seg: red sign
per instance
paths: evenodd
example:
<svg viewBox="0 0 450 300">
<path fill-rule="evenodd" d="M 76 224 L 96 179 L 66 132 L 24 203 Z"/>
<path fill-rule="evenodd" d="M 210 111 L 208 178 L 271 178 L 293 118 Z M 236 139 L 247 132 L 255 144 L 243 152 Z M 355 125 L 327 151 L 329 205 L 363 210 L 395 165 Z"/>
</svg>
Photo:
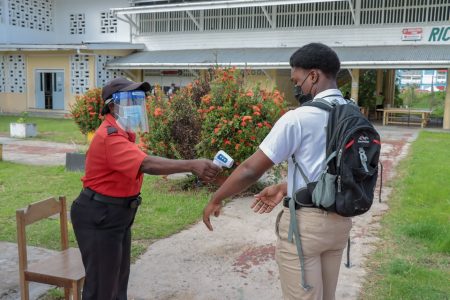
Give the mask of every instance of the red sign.
<svg viewBox="0 0 450 300">
<path fill-rule="evenodd" d="M 402 41 L 415 41 L 420 40 L 422 39 L 423 29 L 421 28 L 404 28 L 402 31 Z"/>
</svg>

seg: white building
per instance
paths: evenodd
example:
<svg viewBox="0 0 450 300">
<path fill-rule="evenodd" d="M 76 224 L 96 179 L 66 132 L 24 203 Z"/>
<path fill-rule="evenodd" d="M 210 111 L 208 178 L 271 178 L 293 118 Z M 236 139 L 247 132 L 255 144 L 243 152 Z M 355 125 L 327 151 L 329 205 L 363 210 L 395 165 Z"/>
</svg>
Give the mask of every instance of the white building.
<svg viewBox="0 0 450 300">
<path fill-rule="evenodd" d="M 27 95 L 22 109 L 37 110 L 38 98 L 35 91 L 36 71 L 45 66 L 28 65 L 28 55 L 44 55 L 42 50 L 36 50 L 40 43 L 67 53 L 64 79 L 66 90 L 76 91 L 83 79 L 83 88 L 101 83 L 95 71 L 102 72 L 102 62 L 107 61 L 106 68 L 115 76 L 120 71 L 135 79 L 144 79 L 154 83 L 184 85 L 198 70 L 217 65 L 234 66 L 254 69 L 255 77 L 263 76 L 269 79 L 289 97 L 292 93 L 292 87 L 289 82 L 289 57 L 298 47 L 311 42 L 322 42 L 334 48 L 342 61 L 342 68 L 348 69 L 352 76 L 352 98 L 358 99 L 359 73 L 361 69 L 378 69 L 377 92 L 383 92 L 388 104 L 393 102 L 395 69 L 423 69 L 438 70 L 450 68 L 450 0 L 269 0 L 163 1 L 159 0 L 149 1 L 135 0 L 95 1 L 39 0 L 3 0 L 1 32 L 13 32 L 3 39 L 1 47 L 6 50 L 8 44 L 26 43 L 29 48 L 12 45 L 8 52 L 0 48 L 4 58 L 13 55 L 26 61 L 25 91 Z M 46 7 L 43 15 L 38 15 L 44 22 L 35 22 L 35 15 L 27 21 L 23 16 L 23 9 L 17 9 L 15 5 L 32 5 Z M 78 52 L 88 54 L 90 72 L 88 81 L 85 76 L 73 77 L 77 70 L 83 70 L 78 60 L 86 56 L 76 56 Z M 443 126 L 450 129 L 450 93 Z M 119 46 L 121 52 L 114 52 L 122 58 L 112 59 L 112 54 L 105 58 L 106 53 L 115 50 Z M 65 109 L 74 93 L 66 92 Z M 117 33 L 108 29 L 110 24 L 117 24 Z M 57 44 L 71 44 L 68 50 L 59 48 Z M 0 102 L 6 97 L 0 90 Z M 46 24 L 37 29 L 35 23 Z"/>
<path fill-rule="evenodd" d="M 448 72 L 446 68 L 442 70 L 397 70 L 397 76 L 399 79 L 399 85 L 401 89 L 412 86 L 419 90 L 424 91 L 444 91 L 446 87 Z"/>
</svg>

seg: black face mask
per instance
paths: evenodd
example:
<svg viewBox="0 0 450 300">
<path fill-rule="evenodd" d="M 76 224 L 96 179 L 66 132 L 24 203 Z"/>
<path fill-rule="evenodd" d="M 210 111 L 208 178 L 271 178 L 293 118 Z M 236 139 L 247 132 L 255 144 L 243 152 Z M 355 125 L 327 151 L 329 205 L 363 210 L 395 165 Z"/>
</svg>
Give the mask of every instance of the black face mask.
<svg viewBox="0 0 450 300">
<path fill-rule="evenodd" d="M 294 88 L 294 95 L 295 99 L 299 102 L 300 106 L 309 101 L 313 100 L 313 96 L 310 92 L 306 94 L 302 91 L 302 87 L 307 78 L 311 75 L 309 73 L 308 76 L 305 78 L 300 86 L 296 85 Z"/>
</svg>

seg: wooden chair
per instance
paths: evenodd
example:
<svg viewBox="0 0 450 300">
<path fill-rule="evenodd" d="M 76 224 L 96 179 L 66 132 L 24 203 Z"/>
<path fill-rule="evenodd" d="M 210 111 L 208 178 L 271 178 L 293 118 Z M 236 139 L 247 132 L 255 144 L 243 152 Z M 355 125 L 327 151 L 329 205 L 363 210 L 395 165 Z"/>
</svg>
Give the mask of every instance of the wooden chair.
<svg viewBox="0 0 450 300">
<path fill-rule="evenodd" d="M 63 287 L 65 292 L 65 300 L 70 298 L 70 291 L 72 288 L 73 300 L 81 299 L 81 290 L 85 275 L 80 253 L 78 248 L 68 248 L 68 236 L 67 219 L 66 198 L 63 196 L 58 199 L 52 198 L 34 203 L 25 208 L 16 210 L 18 251 L 19 257 L 19 268 L 21 295 L 22 300 L 29 300 L 29 282 L 38 282 Z M 26 241 L 26 226 L 56 214 L 59 213 L 61 237 L 61 251 L 35 263 L 28 265 Z"/>
</svg>

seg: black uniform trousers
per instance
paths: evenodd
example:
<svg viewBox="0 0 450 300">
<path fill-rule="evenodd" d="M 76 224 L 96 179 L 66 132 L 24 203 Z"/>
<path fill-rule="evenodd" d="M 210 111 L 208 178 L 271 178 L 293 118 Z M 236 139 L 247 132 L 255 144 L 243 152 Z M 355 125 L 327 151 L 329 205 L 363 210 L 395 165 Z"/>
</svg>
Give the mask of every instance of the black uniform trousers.
<svg viewBox="0 0 450 300">
<path fill-rule="evenodd" d="M 130 270 L 131 235 L 131 227 L 133 223 L 137 208 L 124 207 L 119 205 L 107 204 L 95 201 L 82 192 L 73 203 L 71 209 L 71 218 L 75 234 L 80 250 L 86 274 L 82 295 L 83 300 L 127 300 L 127 289 Z"/>
</svg>

